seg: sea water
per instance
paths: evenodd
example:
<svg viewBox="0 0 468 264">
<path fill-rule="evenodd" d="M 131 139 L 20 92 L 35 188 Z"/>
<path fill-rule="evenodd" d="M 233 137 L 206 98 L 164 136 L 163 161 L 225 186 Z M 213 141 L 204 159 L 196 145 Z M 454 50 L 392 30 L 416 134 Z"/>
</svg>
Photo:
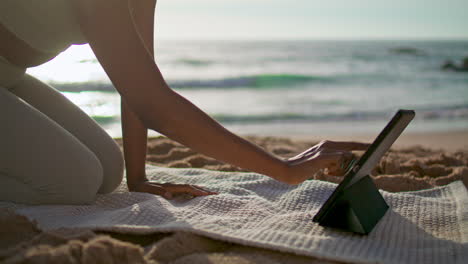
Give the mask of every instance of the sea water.
<svg viewBox="0 0 468 264">
<path fill-rule="evenodd" d="M 377 133 L 394 113 L 399 108 L 416 109 L 417 117 L 408 129 L 414 131 L 448 131 L 468 128 L 468 72 L 454 72 L 441 70 L 441 65 L 449 59 L 459 64 L 463 58 L 468 56 L 468 41 L 327 41 L 323 40 L 307 41 L 156 41 L 155 50 L 157 64 L 170 86 L 228 128 L 240 134 L 274 135 L 297 135 L 341 133 Z M 53 60 L 43 65 L 27 70 L 33 75 L 55 87 L 104 127 L 108 133 L 115 137 L 121 136 L 120 123 L 120 98 L 88 46 L 73 46 Z M 127 74 L 132 74 L 130 67 Z"/>
</svg>

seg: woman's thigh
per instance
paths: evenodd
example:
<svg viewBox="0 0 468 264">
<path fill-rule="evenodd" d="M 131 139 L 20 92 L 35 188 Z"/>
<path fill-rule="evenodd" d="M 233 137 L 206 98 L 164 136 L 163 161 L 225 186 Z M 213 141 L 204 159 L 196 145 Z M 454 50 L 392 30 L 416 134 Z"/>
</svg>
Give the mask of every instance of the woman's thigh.
<svg viewBox="0 0 468 264">
<path fill-rule="evenodd" d="M 70 133 L 48 117 L 1 86 L 0 89 L 0 200 L 5 200 L 30 204 L 79 204 L 92 202 L 103 181 L 103 170 L 100 162 L 94 153 Z"/>
<path fill-rule="evenodd" d="M 105 193 L 112 192 L 122 182 L 124 165 L 123 156 L 119 147 L 116 143 L 96 122 L 59 92 L 50 86 L 29 75 L 25 75 L 22 81 L 9 88 L 12 92 L 46 115 L 72 134 L 95 154 L 101 163 L 104 173 L 103 183 L 99 190 L 99 193 Z"/>
</svg>

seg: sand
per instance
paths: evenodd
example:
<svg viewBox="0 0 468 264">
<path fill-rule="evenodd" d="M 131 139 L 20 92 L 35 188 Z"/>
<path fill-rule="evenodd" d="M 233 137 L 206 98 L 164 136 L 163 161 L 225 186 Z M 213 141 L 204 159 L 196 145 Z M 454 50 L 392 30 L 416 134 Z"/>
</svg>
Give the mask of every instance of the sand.
<svg viewBox="0 0 468 264">
<path fill-rule="evenodd" d="M 83 229 L 63 229 L 50 232 L 42 232 L 35 223 L 8 210 L 0 210 L 0 263 L 188 263 L 192 264 L 201 263 L 337 263 L 312 258 L 299 256 L 222 242 L 187 233 L 157 234 L 142 236 L 100 232 Z M 460 179 L 468 187 L 468 131 L 446 133 L 430 133 L 406 135 L 400 139 L 392 150 L 388 152 L 373 171 L 372 176 L 378 188 L 393 192 L 419 190 L 447 184 Z M 242 171 L 242 169 L 199 154 L 167 138 L 160 137 L 149 139 L 147 162 L 154 165 L 168 167 L 193 167 L 227 171 Z M 315 144 L 322 138 L 311 136 L 307 138 L 301 137 L 292 138 L 247 136 L 248 139 L 280 157 L 289 157 Z M 372 141 L 373 135 L 357 135 L 347 136 L 339 135 L 330 138 L 337 140 L 351 140 Z M 315 179 L 339 183 L 343 178 L 320 173 L 315 175 Z M 116 140 L 121 145 L 121 139 Z"/>
<path fill-rule="evenodd" d="M 468 130 L 459 129 L 461 130 L 445 131 L 419 132 L 409 132 L 405 131 L 397 140 L 393 145 L 393 149 L 398 149 L 405 148 L 409 146 L 421 146 L 427 148 L 447 151 L 451 152 L 458 151 L 468 151 Z M 375 138 L 377 134 L 363 133 L 344 134 L 340 133 L 336 134 L 327 135 L 327 139 L 334 140 L 352 140 L 364 142 L 372 142 Z M 318 135 L 296 136 L 292 137 L 297 140 L 314 141 L 319 141 L 323 139 L 323 135 L 317 134 Z"/>
</svg>

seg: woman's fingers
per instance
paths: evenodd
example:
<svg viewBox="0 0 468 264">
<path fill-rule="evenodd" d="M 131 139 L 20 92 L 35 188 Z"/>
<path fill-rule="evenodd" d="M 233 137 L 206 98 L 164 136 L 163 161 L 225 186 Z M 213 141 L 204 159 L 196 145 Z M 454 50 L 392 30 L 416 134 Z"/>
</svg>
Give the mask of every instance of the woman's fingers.
<svg viewBox="0 0 468 264">
<path fill-rule="evenodd" d="M 320 162 L 320 167 L 328 169 L 328 173 L 333 175 L 340 176 L 345 174 L 348 168 L 348 167 L 355 157 L 351 152 L 342 152 L 321 152 L 319 156 L 315 158 Z"/>
<path fill-rule="evenodd" d="M 186 194 L 194 196 L 204 196 L 218 194 L 218 193 L 206 190 L 201 187 L 192 185 L 185 185 L 167 184 L 163 184 L 165 190 L 167 191 L 173 195 Z"/>
<path fill-rule="evenodd" d="M 185 195 L 192 198 L 198 196 L 204 196 L 217 194 L 219 193 L 215 192 L 209 191 L 199 186 L 184 184 L 159 183 L 151 182 L 145 182 L 140 191 L 162 196 L 167 199 L 172 199 L 176 196 Z"/>
<path fill-rule="evenodd" d="M 298 161 L 304 160 L 308 158 L 312 155 L 313 155 L 318 151 L 320 150 L 320 146 L 318 145 L 316 145 L 299 154 L 293 157 L 289 158 L 289 160 L 293 160 Z"/>
<path fill-rule="evenodd" d="M 298 184 L 310 178 L 321 169 L 326 169 L 328 174 L 339 176 L 343 175 L 348 171 L 349 167 L 355 158 L 355 155 L 349 151 L 338 150 L 330 148 L 324 148 L 321 146 L 320 150 L 314 150 L 308 155 L 295 159 L 291 158 L 286 161 L 291 172 L 286 177 L 279 180 L 289 184 Z M 353 150 L 357 148 L 362 149 L 368 146 L 365 144 L 360 143 L 356 144 L 348 144 L 339 143 L 334 145 L 334 147 L 338 146 Z"/>
<path fill-rule="evenodd" d="M 343 152 L 358 151 L 362 151 L 367 150 L 370 145 L 371 144 L 356 142 L 332 141 L 325 140 L 305 151 L 293 157 L 289 158 L 290 161 L 295 162 L 301 162 L 314 157 L 315 156 L 325 152 Z"/>
<path fill-rule="evenodd" d="M 333 172 L 335 174 L 333 175 L 337 175 L 341 176 L 344 175 L 352 164 L 356 157 L 355 155 L 349 152 L 346 152 L 341 158 L 341 159 L 338 170 Z"/>
<path fill-rule="evenodd" d="M 220 194 L 217 192 L 215 192 L 207 190 L 203 187 L 196 185 L 190 185 L 193 187 L 203 191 L 209 192 L 211 194 Z"/>
<path fill-rule="evenodd" d="M 145 187 L 140 191 L 162 196 L 166 198 L 165 196 L 167 191 L 159 184 L 150 182 L 145 182 Z"/>
</svg>

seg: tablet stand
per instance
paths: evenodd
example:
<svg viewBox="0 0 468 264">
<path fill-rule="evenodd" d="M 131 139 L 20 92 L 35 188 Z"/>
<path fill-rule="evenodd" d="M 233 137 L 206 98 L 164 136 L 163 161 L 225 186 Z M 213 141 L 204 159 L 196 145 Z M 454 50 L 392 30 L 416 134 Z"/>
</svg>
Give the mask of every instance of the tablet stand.
<svg viewBox="0 0 468 264">
<path fill-rule="evenodd" d="M 324 226 L 331 227 L 362 234 L 368 234 L 383 216 L 389 207 L 379 192 L 372 179 L 368 175 L 343 190 L 339 195 L 336 201 L 331 207 L 318 224 Z"/>
</svg>

